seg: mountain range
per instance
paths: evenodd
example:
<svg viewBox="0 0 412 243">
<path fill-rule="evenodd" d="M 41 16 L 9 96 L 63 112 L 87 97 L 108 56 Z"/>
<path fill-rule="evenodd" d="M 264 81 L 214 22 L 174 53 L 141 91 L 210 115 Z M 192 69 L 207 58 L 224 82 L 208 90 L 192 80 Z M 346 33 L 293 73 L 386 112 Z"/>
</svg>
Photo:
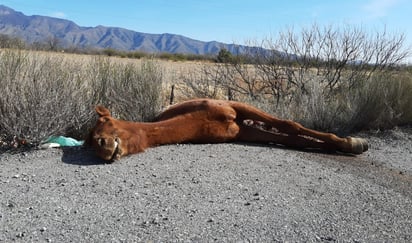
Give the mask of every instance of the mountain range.
<svg viewBox="0 0 412 243">
<path fill-rule="evenodd" d="M 237 53 L 240 46 L 233 44 L 227 44 L 214 41 L 207 42 L 196 40 L 180 35 L 164 33 L 165 34 L 151 34 L 138 32 L 122 28 L 101 26 L 91 27 L 83 27 L 78 25 L 72 21 L 63 19 L 37 15 L 27 16 L 22 13 L 3 5 L 0 5 L 0 34 L 4 34 L 12 37 L 16 37 L 21 39 L 27 43 L 44 42 L 48 39 L 56 37 L 63 48 L 69 48 L 73 47 L 80 48 L 85 48 L 104 49 L 109 48 L 126 51 L 140 51 L 150 53 L 158 53 L 162 52 L 171 53 L 194 54 L 217 54 L 223 47 L 233 53 Z"/>
</svg>

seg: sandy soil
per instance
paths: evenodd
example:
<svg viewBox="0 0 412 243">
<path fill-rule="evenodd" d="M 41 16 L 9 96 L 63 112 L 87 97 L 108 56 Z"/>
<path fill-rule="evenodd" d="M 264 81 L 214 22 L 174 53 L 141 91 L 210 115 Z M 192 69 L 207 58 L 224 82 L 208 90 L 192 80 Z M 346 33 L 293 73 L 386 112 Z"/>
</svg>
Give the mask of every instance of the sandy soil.
<svg viewBox="0 0 412 243">
<path fill-rule="evenodd" d="M 77 148 L 38 150 L 16 154 L 4 153 L 0 155 L 0 242 L 78 242 L 203 241 L 312 242 L 412 242 L 412 128 L 404 128 L 378 133 L 360 134 L 369 139 L 371 147 L 367 153 L 357 156 L 290 150 L 282 147 L 245 144 L 170 145 L 151 149 L 144 153 L 127 157 L 113 164 L 103 164 L 89 150 Z"/>
</svg>

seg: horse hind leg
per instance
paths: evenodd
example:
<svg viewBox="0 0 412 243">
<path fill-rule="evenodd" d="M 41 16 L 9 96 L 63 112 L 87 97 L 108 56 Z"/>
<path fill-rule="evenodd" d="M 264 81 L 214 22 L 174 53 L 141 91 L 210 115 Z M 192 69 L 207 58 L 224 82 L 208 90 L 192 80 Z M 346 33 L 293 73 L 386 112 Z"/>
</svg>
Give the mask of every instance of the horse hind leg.
<svg viewBox="0 0 412 243">
<path fill-rule="evenodd" d="M 364 139 L 351 137 L 341 138 L 334 134 L 330 133 L 325 133 L 303 127 L 301 124 L 292 121 L 275 119 L 277 121 L 272 123 L 253 120 L 245 120 L 240 132 L 239 139 L 248 142 L 281 144 L 290 147 L 305 149 L 303 148 L 321 149 L 327 151 L 338 151 L 346 153 L 360 154 L 368 150 L 368 142 Z"/>
<path fill-rule="evenodd" d="M 289 135 L 284 133 L 280 133 L 273 130 L 274 129 L 265 130 L 260 127 L 252 126 L 249 124 L 240 126 L 239 134 L 238 135 L 237 140 L 242 142 L 246 142 L 266 144 L 273 144 L 282 145 L 293 148 L 300 149 L 309 149 L 307 148 L 316 149 L 320 149 L 326 151 L 336 151 L 336 147 L 328 143 L 315 139 L 309 137 L 294 135 Z"/>
<path fill-rule="evenodd" d="M 369 146 L 367 140 L 362 138 L 352 137 L 347 137 L 347 142 L 349 145 L 349 149 L 343 149 L 342 152 L 344 152 L 356 154 L 361 154 L 369 149 Z"/>
<path fill-rule="evenodd" d="M 367 151 L 369 147 L 366 139 L 360 138 L 350 137 L 342 138 L 332 133 L 326 133 L 314 130 L 304 127 L 300 124 L 292 121 L 284 121 L 280 128 L 281 132 L 284 128 L 289 134 L 301 136 L 306 136 L 323 141 L 326 146 L 333 147 L 338 151 L 346 153 L 358 154 L 362 154 L 363 152 Z"/>
<path fill-rule="evenodd" d="M 237 120 L 240 121 L 249 120 L 262 122 L 268 126 L 276 129 L 281 135 L 274 135 L 268 132 L 258 131 L 244 125 L 242 126 L 240 138 L 247 139 L 244 141 L 254 140 L 257 142 L 272 142 L 282 144 L 288 146 L 295 147 L 316 148 L 332 150 L 355 154 L 360 154 L 368 150 L 368 143 L 365 139 L 349 137 L 343 138 L 331 133 L 325 133 L 307 128 L 296 122 L 288 120 L 279 119 L 263 111 L 248 105 L 236 102 L 232 102 L 232 107 L 234 107 L 238 114 Z"/>
</svg>

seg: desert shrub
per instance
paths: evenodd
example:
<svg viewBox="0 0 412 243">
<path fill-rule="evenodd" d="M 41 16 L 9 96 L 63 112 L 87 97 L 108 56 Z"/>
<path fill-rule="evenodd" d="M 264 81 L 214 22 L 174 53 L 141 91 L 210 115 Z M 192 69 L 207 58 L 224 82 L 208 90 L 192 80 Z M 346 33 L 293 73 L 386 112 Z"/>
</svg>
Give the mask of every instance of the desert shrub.
<svg viewBox="0 0 412 243">
<path fill-rule="evenodd" d="M 148 54 L 143 52 L 137 51 L 129 51 L 131 52 L 127 52 L 126 55 L 129 58 L 133 58 L 138 59 L 142 58 L 147 57 L 150 55 Z"/>
<path fill-rule="evenodd" d="M 7 36 L 9 35 L 0 34 L 0 48 L 9 48 L 22 49 L 26 47 L 26 43 L 18 38 Z"/>
<path fill-rule="evenodd" d="M 198 54 L 194 54 L 174 53 L 170 53 L 164 52 L 162 53 L 154 54 L 154 58 L 155 57 L 159 59 L 173 61 L 213 61 L 214 59 L 215 58 L 211 55 L 205 54 L 204 55 Z"/>
<path fill-rule="evenodd" d="M 400 125 L 412 124 L 412 96 L 410 95 L 412 92 L 412 76 L 403 70 L 402 72 L 393 72 L 374 76 L 367 82 L 361 85 L 351 96 L 352 111 L 348 125 L 350 130 L 358 130 L 368 128 L 385 129 Z"/>
<path fill-rule="evenodd" d="M 314 77 L 312 81 L 307 82 L 306 91 L 297 90 L 291 98 L 280 105 L 275 107 L 267 103 L 263 108 L 268 111 L 287 119 L 295 120 L 310 128 L 337 133 L 342 135 L 361 130 L 372 129 L 388 129 L 396 126 L 410 124 L 412 123 L 412 96 L 410 95 L 412 91 L 412 76 L 403 70 L 402 72 L 390 72 L 373 76 L 369 79 L 362 82 L 358 82 L 356 88 L 347 89 L 343 87 L 335 93 L 324 92 L 324 88 Z"/>
<path fill-rule="evenodd" d="M 111 48 L 106 48 L 108 49 L 105 49 L 102 51 L 104 55 L 111 56 L 115 56 L 120 55 L 120 52 L 116 50 Z"/>
<path fill-rule="evenodd" d="M 54 55 L 50 53 L 42 53 L 17 50 L 0 50 L 0 85 L 3 89 L 0 98 L 0 138 L 8 140 L 19 139 L 35 145 L 52 135 L 70 135 L 82 139 L 96 118 L 93 107 L 98 104 L 106 105 L 113 110 L 114 114 L 123 119 L 140 120 L 148 120 L 154 117 L 160 106 L 160 90 L 162 78 L 162 71 L 152 61 L 145 61 L 140 65 L 112 61 L 108 58 L 101 58 L 80 60 L 66 55 Z"/>
<path fill-rule="evenodd" d="M 185 96 L 185 98 L 211 98 L 215 99 L 222 98 L 226 95 L 223 85 L 226 79 L 227 75 L 226 68 L 222 65 L 213 65 L 203 64 L 184 73 L 182 73 L 180 78 L 183 84 L 180 88 Z"/>
<path fill-rule="evenodd" d="M 66 133 L 68 129 L 75 129 L 82 126 L 88 118 L 90 108 L 87 103 L 84 103 L 84 90 L 82 87 L 84 84 L 76 74 L 69 63 L 60 58 L 51 57 L 22 51 L 5 50 L 0 53 L 0 85 L 3 89 L 0 98 L 0 121 L 1 127 L 0 131 L 3 136 L 9 137 L 16 137 L 27 140 L 30 143 L 38 143 L 52 134 L 60 135 Z"/>
<path fill-rule="evenodd" d="M 161 93 L 163 73 L 160 67 L 152 60 L 145 60 L 140 65 L 136 64 L 130 64 L 114 63 L 108 58 L 97 57 L 91 64 L 91 68 L 95 71 L 90 79 L 94 94 L 94 99 L 93 103 L 105 105 L 111 109 L 113 114 L 122 119 L 137 121 L 147 121 L 153 119 L 160 109 L 162 101 Z"/>
<path fill-rule="evenodd" d="M 297 90 L 292 97 L 290 101 L 281 106 L 277 106 L 287 110 L 282 112 L 287 119 L 295 120 L 301 123 L 305 126 L 318 130 L 334 132 L 339 133 L 344 123 L 343 119 L 347 116 L 345 106 L 348 97 L 340 94 L 332 97 L 324 94 L 322 86 L 315 80 L 307 83 L 306 91 Z"/>
<path fill-rule="evenodd" d="M 233 56 L 231 52 L 224 48 L 221 48 L 216 58 L 216 62 L 221 63 L 229 63 L 233 60 Z"/>
</svg>

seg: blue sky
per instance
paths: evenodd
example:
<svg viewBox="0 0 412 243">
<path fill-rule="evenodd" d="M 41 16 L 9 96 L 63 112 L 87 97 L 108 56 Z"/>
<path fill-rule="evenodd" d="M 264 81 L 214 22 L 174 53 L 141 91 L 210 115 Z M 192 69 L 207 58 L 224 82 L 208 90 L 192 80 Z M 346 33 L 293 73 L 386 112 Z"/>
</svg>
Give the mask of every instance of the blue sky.
<svg viewBox="0 0 412 243">
<path fill-rule="evenodd" d="M 406 45 L 412 47 L 412 0 L 288 0 L 251 0 L 247 1 L 243 0 L 124 0 L 120 1 L 88 0 L 58 0 L 54 1 L 46 0 L 2 0 L 0 3 L 29 15 L 42 15 L 70 19 L 79 25 L 93 27 L 99 25 L 121 27 L 145 33 L 170 33 L 183 35 L 195 39 L 206 41 L 214 40 L 229 43 L 243 43 L 250 40 L 258 40 L 273 36 L 280 31 L 290 27 L 297 28 L 315 23 L 322 25 L 353 25 L 372 30 L 379 30 L 385 27 L 391 34 L 403 33 L 407 36 Z"/>
</svg>

